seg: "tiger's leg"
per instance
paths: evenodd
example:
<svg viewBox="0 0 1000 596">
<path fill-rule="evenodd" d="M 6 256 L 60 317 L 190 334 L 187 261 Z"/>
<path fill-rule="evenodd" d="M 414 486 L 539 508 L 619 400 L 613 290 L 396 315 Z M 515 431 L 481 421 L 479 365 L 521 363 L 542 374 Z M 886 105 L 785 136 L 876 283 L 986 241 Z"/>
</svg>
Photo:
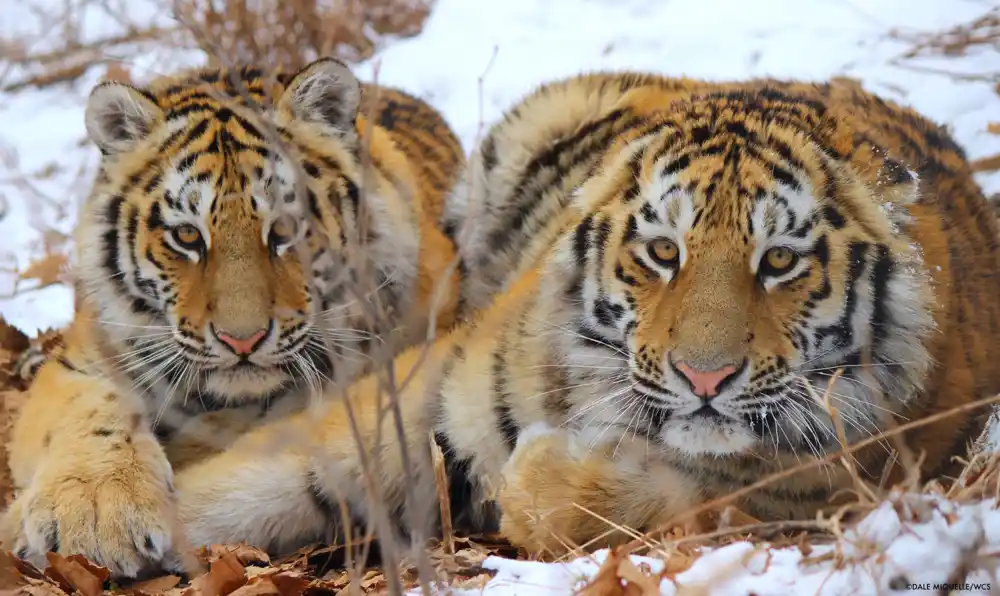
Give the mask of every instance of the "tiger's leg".
<svg viewBox="0 0 1000 596">
<path fill-rule="evenodd" d="M 447 340 L 434 345 L 422 363 L 420 350 L 413 350 L 395 361 L 395 379 L 406 379 L 415 365 L 421 368 L 400 391 L 399 406 L 405 429 L 405 441 L 396 433 L 394 416 L 388 412 L 388 397 L 384 392 L 384 380 L 373 374 L 351 385 L 348 396 L 335 392 L 306 410 L 256 428 L 219 453 L 178 470 L 176 479 L 179 515 L 190 543 L 195 546 L 221 542 L 246 542 L 279 554 L 320 539 L 339 541 L 354 522 L 365 523 L 372 515 L 371 503 L 384 503 L 397 517 L 405 506 L 406 495 L 418 490 L 423 497 L 412 501 L 429 507 L 425 515 L 411 514 L 422 523 L 436 520 L 433 475 L 429 472 L 429 390 L 436 365 L 451 346 Z"/>
<path fill-rule="evenodd" d="M 0 542 L 21 556 L 42 565 L 47 551 L 82 554 L 109 568 L 116 576 L 136 577 L 145 567 L 159 564 L 171 545 L 173 508 L 171 468 L 146 419 L 143 405 L 137 396 L 123 392 L 109 380 L 76 367 L 71 351 L 49 359 L 42 365 L 16 421 L 9 446 L 10 464 L 17 495 L 0 522 Z"/>
<path fill-rule="evenodd" d="M 701 500 L 698 489 L 691 479 L 661 462 L 650 461 L 646 456 L 645 442 L 607 432 L 610 436 L 592 437 L 565 429 L 554 429 L 541 423 L 524 429 L 503 471 L 503 482 L 497 497 L 502 513 L 501 534 L 513 544 L 534 553 L 558 555 L 578 547 L 594 548 L 616 545 L 630 540 L 636 536 L 621 529 L 640 532 L 652 529 L 699 504 Z"/>
</svg>

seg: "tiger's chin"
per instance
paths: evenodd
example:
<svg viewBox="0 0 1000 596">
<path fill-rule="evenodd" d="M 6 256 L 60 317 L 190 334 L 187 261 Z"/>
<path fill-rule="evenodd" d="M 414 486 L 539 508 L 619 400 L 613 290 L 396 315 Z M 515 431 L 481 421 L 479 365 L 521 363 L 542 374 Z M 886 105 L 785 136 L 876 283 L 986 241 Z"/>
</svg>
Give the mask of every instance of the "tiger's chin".
<svg viewBox="0 0 1000 596">
<path fill-rule="evenodd" d="M 720 457 L 736 455 L 751 452 L 760 440 L 744 422 L 732 419 L 719 414 L 709 416 L 698 413 L 669 418 L 660 429 L 659 437 L 663 444 L 685 455 L 696 456 L 715 456 Z"/>
<path fill-rule="evenodd" d="M 255 397 L 272 395 L 283 387 L 289 384 L 292 380 L 289 374 L 279 366 L 265 367 L 253 364 L 242 364 L 228 368 L 217 369 L 208 374 L 204 379 L 203 387 L 210 392 L 221 395 L 244 396 L 251 399 Z"/>
</svg>

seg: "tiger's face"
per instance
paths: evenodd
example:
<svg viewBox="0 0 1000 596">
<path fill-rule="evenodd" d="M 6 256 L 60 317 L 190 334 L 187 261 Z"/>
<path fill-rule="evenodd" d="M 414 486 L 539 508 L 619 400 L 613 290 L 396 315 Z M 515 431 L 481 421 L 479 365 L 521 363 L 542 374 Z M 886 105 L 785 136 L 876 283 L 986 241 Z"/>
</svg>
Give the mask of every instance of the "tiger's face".
<svg viewBox="0 0 1000 596">
<path fill-rule="evenodd" d="M 888 197 L 915 197 L 916 178 L 899 164 L 886 163 L 895 175 L 882 189 L 869 188 L 838 158 L 806 131 L 741 107 L 740 99 L 714 99 L 692 105 L 682 118 L 665 121 L 656 131 L 633 142 L 582 190 L 582 199 L 590 213 L 574 231 L 574 249 L 583 264 L 584 324 L 625 352 L 633 390 L 619 399 L 623 420 L 645 419 L 653 434 L 671 449 L 691 454 L 775 453 L 818 454 L 839 444 L 827 401 L 840 412 L 849 441 L 866 438 L 897 412 L 918 387 L 929 363 L 923 341 L 931 326 L 927 289 L 918 254 L 879 206 Z"/>
<path fill-rule="evenodd" d="M 330 239 L 329 230 L 348 225 L 333 206 L 357 199 L 351 152 L 360 86 L 347 69 L 334 61 L 320 61 L 302 70 L 279 94 L 272 114 L 276 132 L 266 133 L 258 113 L 241 100 L 240 90 L 225 91 L 226 80 L 202 79 L 158 93 L 118 84 L 102 84 L 92 93 L 87 112 L 88 131 L 103 153 L 101 177 L 84 210 L 78 244 L 82 288 L 98 308 L 105 329 L 131 347 L 120 364 L 127 372 L 149 384 L 165 378 L 173 392 L 193 389 L 229 402 L 273 396 L 299 377 L 319 381 L 329 367 L 320 327 L 336 275 L 346 266 Z M 243 93 L 263 102 L 263 82 L 247 77 Z"/>
</svg>

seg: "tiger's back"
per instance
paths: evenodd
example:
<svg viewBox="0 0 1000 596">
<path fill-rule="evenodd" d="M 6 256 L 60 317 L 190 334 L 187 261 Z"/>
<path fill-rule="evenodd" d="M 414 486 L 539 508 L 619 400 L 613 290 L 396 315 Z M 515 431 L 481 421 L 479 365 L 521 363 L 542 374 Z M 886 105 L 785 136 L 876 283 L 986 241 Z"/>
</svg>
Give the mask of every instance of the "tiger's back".
<svg viewBox="0 0 1000 596">
<path fill-rule="evenodd" d="M 411 160 L 412 166 L 417 173 L 418 183 L 423 198 L 422 205 L 431 222 L 441 223 L 445 199 L 458 179 L 465 162 L 465 155 L 459 140 L 450 126 L 440 113 L 426 102 L 398 89 L 365 85 L 364 92 L 370 98 L 370 103 L 363 101 L 362 110 L 369 112 L 371 121 L 388 131 L 396 146 Z"/>
</svg>

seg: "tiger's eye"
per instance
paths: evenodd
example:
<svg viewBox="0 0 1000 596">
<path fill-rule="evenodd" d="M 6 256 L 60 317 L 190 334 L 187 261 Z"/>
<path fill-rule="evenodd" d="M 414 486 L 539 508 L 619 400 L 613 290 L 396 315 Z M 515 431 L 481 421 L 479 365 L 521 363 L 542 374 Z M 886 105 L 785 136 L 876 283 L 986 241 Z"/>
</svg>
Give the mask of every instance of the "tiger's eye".
<svg viewBox="0 0 1000 596">
<path fill-rule="evenodd" d="M 679 248 L 677 244 L 669 239 L 661 238 L 649 242 L 647 246 L 647 251 L 651 259 L 659 265 L 666 267 L 675 267 L 679 259 Z"/>
<path fill-rule="evenodd" d="M 270 241 L 272 245 L 284 244 L 292 240 L 295 236 L 298 230 L 298 222 L 292 216 L 286 215 L 282 215 L 272 223 L 270 235 Z"/>
<path fill-rule="evenodd" d="M 799 257 L 795 252 L 786 247 L 775 247 L 766 252 L 762 261 L 761 273 L 771 276 L 777 276 L 789 272 L 797 263 Z"/>
<path fill-rule="evenodd" d="M 175 242 L 183 248 L 193 250 L 198 249 L 201 244 L 202 237 L 200 231 L 196 226 L 189 224 L 182 224 L 172 229 L 172 235 Z"/>
</svg>

